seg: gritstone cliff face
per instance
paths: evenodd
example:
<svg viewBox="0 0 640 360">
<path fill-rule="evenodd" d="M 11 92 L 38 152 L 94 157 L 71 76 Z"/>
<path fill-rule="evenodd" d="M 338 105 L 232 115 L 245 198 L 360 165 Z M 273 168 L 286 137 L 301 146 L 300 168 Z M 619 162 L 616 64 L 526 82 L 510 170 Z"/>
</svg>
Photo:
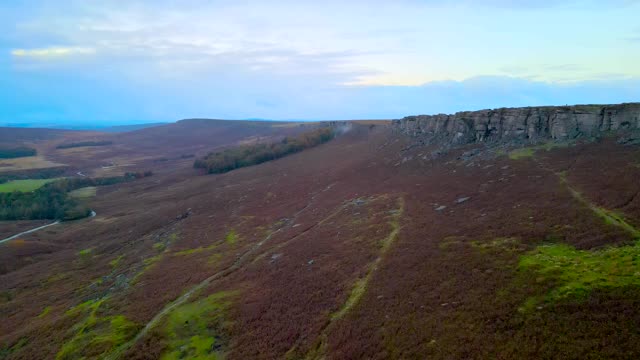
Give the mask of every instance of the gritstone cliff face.
<svg viewBox="0 0 640 360">
<path fill-rule="evenodd" d="M 615 105 L 586 105 L 547 107 L 506 108 L 465 112 L 461 112 L 451 115 L 440 114 L 431 116 L 427 115 L 411 116 L 392 121 L 394 128 L 405 134 L 419 138 L 428 143 L 438 142 L 453 145 L 460 145 L 472 143 L 501 143 L 512 142 L 517 143 L 549 141 L 547 140 L 564 141 L 582 138 L 595 138 L 607 131 L 626 130 L 640 130 L 640 102 Z"/>
</svg>

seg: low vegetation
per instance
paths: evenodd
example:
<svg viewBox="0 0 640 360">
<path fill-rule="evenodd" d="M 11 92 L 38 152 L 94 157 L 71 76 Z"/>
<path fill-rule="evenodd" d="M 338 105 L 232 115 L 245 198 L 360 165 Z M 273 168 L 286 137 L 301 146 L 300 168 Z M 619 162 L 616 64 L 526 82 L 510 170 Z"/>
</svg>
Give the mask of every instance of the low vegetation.
<svg viewBox="0 0 640 360">
<path fill-rule="evenodd" d="M 238 236 L 235 230 L 233 229 L 232 229 L 226 234 L 225 239 L 225 240 L 227 243 L 232 245 L 236 243 L 238 239 Z"/>
<path fill-rule="evenodd" d="M 90 300 L 75 307 L 67 312 L 67 316 L 81 318 L 72 329 L 73 333 L 72 337 L 64 344 L 56 356 L 57 360 L 67 359 L 90 358 L 94 358 L 116 347 L 130 339 L 136 332 L 139 327 L 121 315 L 106 315 L 107 309 L 103 306 L 105 299 L 100 300 Z"/>
<path fill-rule="evenodd" d="M 519 265 L 521 269 L 536 271 L 543 280 L 549 279 L 554 280 L 557 286 L 543 298 L 526 302 L 529 307 L 541 301 L 548 302 L 570 298 L 585 298 L 592 290 L 601 289 L 611 289 L 629 286 L 640 286 L 640 277 L 637 276 L 640 271 L 640 243 L 637 242 L 631 246 L 611 247 L 599 250 L 579 250 L 564 244 L 542 245 L 532 252 L 522 257 Z"/>
<path fill-rule="evenodd" d="M 2 347 L 0 347 L 0 359 L 4 359 L 8 358 L 11 354 L 18 351 L 22 348 L 28 344 L 28 342 L 27 338 L 21 337 L 13 346 L 9 347 L 8 346 Z"/>
<path fill-rule="evenodd" d="M 84 142 L 79 142 L 63 144 L 56 146 L 57 149 L 65 149 L 79 147 L 85 147 L 106 146 L 111 145 L 114 143 L 111 141 L 82 141 Z"/>
<path fill-rule="evenodd" d="M 90 187 L 85 187 L 74 190 L 69 193 L 70 196 L 74 198 L 88 198 L 92 197 L 96 195 L 97 189 L 95 186 L 88 186 Z"/>
<path fill-rule="evenodd" d="M 221 336 L 224 330 L 224 313 L 231 304 L 230 299 L 231 293 L 225 292 L 220 292 L 197 301 L 179 306 L 172 311 L 167 318 L 164 333 L 168 340 L 168 348 L 161 358 L 163 360 L 186 359 L 222 359 L 221 344 L 222 340 Z"/>
<path fill-rule="evenodd" d="M 538 145 L 520 148 L 513 150 L 508 154 L 509 158 L 513 160 L 518 160 L 533 157 L 536 152 L 542 150 L 549 151 L 555 148 L 560 147 L 564 147 L 568 145 L 564 143 L 550 142 Z"/>
<path fill-rule="evenodd" d="M 258 164 L 283 157 L 321 144 L 327 142 L 335 136 L 334 128 L 325 127 L 304 133 L 295 137 L 287 137 L 278 143 L 264 144 L 244 145 L 209 154 L 203 158 L 197 159 L 194 163 L 194 167 L 205 169 L 209 174 L 220 173 L 224 173 L 235 169 Z"/>
<path fill-rule="evenodd" d="M 37 153 L 36 149 L 31 148 L 27 147 L 19 147 L 17 148 L 0 148 L 0 159 L 7 159 L 18 158 L 22 157 L 35 156 Z"/>
<path fill-rule="evenodd" d="M 640 230 L 631 224 L 620 214 L 589 202 L 579 191 L 569 185 L 565 173 L 557 173 L 560 179 L 574 198 L 587 207 L 607 224 L 625 230 L 635 241 L 633 245 L 614 247 L 608 247 L 596 250 L 579 250 L 569 245 L 563 244 L 551 244 L 539 246 L 536 250 L 522 257 L 519 264 L 521 269 L 532 269 L 540 275 L 540 280 L 552 279 L 557 285 L 554 289 L 542 299 L 531 298 L 522 309 L 526 310 L 537 304 L 540 300 L 551 301 L 573 298 L 585 298 L 592 290 L 601 289 L 612 289 L 640 285 L 640 278 L 636 275 L 640 274 Z"/>
</svg>

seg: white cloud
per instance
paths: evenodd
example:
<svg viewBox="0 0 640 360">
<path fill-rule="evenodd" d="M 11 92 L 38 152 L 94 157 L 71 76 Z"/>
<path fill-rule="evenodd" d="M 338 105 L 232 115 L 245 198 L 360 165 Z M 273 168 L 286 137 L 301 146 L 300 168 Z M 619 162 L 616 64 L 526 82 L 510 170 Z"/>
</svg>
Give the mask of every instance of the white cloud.
<svg viewBox="0 0 640 360">
<path fill-rule="evenodd" d="M 454 79 L 459 80 L 483 74 L 508 74 L 552 81 L 568 78 L 587 79 L 593 74 L 616 69 L 634 76 L 640 75 L 634 64 L 640 52 L 610 41 L 613 34 L 622 33 L 628 22 L 620 19 L 612 4 L 607 12 L 572 8 L 567 10 L 564 5 L 576 3 L 572 0 L 543 0 L 533 7 L 526 1 L 491 0 L 480 5 L 470 0 L 404 0 L 396 2 L 354 0 L 350 3 L 331 0 L 322 3 L 301 1 L 225 1 L 184 0 L 178 7 L 174 1 L 70 0 L 66 7 L 53 0 L 38 0 L 49 4 L 28 15 L 15 26 L 16 38 L 25 39 L 24 48 L 35 38 L 41 38 L 36 44 L 66 44 L 69 48 L 19 49 L 13 51 L 14 56 L 38 58 L 80 55 L 90 49 L 97 54 L 96 61 L 145 71 L 152 78 L 158 70 L 173 69 L 176 76 L 233 64 L 236 71 L 251 73 L 271 72 L 275 73 L 333 75 L 338 71 L 343 75 L 335 84 L 384 85 L 414 85 L 436 80 Z M 532 73 L 521 74 L 502 70 L 511 66 L 529 69 Z M 613 25 L 599 30 L 589 25 L 595 20 Z M 548 27 L 535 26 L 542 14 Z M 548 6 L 563 5 L 550 12 Z M 596 42 L 600 47 L 583 46 Z M 574 64 L 574 68 L 567 68 L 564 64 Z"/>
<path fill-rule="evenodd" d="M 85 47 L 49 47 L 45 48 L 21 49 L 14 49 L 10 52 L 12 56 L 22 58 L 32 58 L 43 59 L 67 57 L 82 55 L 91 55 L 96 53 L 95 48 Z"/>
</svg>

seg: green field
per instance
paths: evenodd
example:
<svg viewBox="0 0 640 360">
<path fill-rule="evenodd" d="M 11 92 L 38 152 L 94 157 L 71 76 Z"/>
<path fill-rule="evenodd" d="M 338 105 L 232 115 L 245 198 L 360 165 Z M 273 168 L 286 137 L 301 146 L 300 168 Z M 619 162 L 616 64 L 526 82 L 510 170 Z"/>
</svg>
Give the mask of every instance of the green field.
<svg viewBox="0 0 640 360">
<path fill-rule="evenodd" d="M 95 196 L 97 191 L 96 187 L 90 186 L 92 187 L 85 187 L 74 190 L 69 193 L 70 196 L 76 198 L 87 198 Z"/>
<path fill-rule="evenodd" d="M 35 190 L 41 187 L 45 184 L 62 178 L 53 178 L 51 179 L 38 179 L 16 180 L 7 182 L 0 185 L 0 192 L 9 192 L 16 191 L 27 192 Z"/>
</svg>

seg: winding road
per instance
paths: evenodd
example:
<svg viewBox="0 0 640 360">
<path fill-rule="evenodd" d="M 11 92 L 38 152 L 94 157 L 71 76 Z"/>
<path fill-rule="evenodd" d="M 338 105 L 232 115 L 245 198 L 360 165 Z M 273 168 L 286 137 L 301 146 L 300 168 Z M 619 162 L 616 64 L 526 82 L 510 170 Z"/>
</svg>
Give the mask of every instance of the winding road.
<svg viewBox="0 0 640 360">
<path fill-rule="evenodd" d="M 17 238 L 24 235 L 38 231 L 51 226 L 56 225 L 60 223 L 60 221 L 59 220 L 52 223 L 42 226 L 25 231 L 12 236 L 4 239 L 0 240 L 0 244 Z"/>
<path fill-rule="evenodd" d="M 7 238 L 0 240 L 0 244 L 1 244 L 20 237 L 24 235 L 32 233 L 43 229 L 52 226 L 59 224 L 62 221 L 58 220 L 54 222 L 49 224 L 38 227 L 19 233 Z M 95 211 L 92 210 L 90 216 L 88 217 L 94 217 L 97 215 Z"/>
</svg>

